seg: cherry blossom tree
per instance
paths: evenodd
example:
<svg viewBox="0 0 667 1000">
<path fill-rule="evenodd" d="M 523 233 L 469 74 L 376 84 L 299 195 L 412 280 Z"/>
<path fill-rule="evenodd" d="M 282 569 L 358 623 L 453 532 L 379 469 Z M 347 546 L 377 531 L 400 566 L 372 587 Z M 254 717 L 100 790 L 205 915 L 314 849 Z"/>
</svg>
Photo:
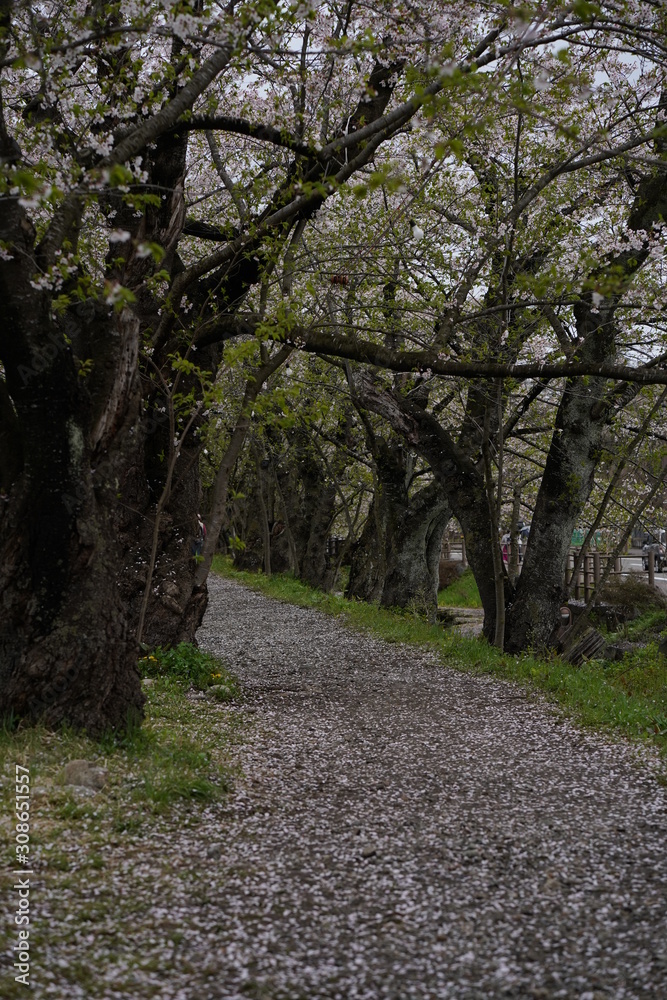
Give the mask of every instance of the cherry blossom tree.
<svg viewBox="0 0 667 1000">
<path fill-rule="evenodd" d="M 6 319 L 0 334 L 2 464 L 0 662 L 3 712 L 98 729 L 122 725 L 143 703 L 135 665 L 139 640 L 168 642 L 193 635 L 206 603 L 206 586 L 190 548 L 201 498 L 199 463 L 208 425 L 225 401 L 225 343 L 249 343 L 247 384 L 281 361 L 283 344 L 421 376 L 472 377 L 465 417 L 474 449 L 497 441 L 504 394 L 488 393 L 488 379 L 566 379 L 552 465 L 546 464 L 553 502 L 569 460 L 579 469 L 576 432 L 586 407 L 605 408 L 610 377 L 638 384 L 664 379 L 654 350 L 642 364 L 624 348 L 617 326 L 630 342 L 633 316 L 617 320 L 631 290 L 642 289 L 642 322 L 648 330 L 660 300 L 659 263 L 663 143 L 659 113 L 664 35 L 661 9 L 635 2 L 543 4 L 385 4 L 191 2 L 59 3 L 0 3 L 1 290 Z M 387 342 L 382 292 L 397 263 L 402 283 L 396 299 L 408 322 Z M 410 380 L 386 395 L 412 427 L 433 415 L 409 396 Z M 330 281 L 361 261 L 371 273 L 351 286 Z M 355 291 L 353 328 L 334 296 L 347 287 Z M 595 452 L 600 416 L 580 460 Z M 516 625 L 516 644 L 529 641 L 526 623 Z M 570 388 L 581 374 L 591 378 L 584 390 Z"/>
<path fill-rule="evenodd" d="M 664 110 L 663 60 L 657 34 L 635 32 L 633 56 L 626 32 L 621 45 L 613 34 L 587 36 L 555 52 L 524 54 L 493 95 L 474 93 L 476 117 L 471 122 L 469 93 L 464 89 L 429 108 L 430 158 L 424 133 L 402 137 L 402 159 L 395 160 L 396 145 L 376 157 L 374 174 L 357 191 L 376 222 L 361 262 L 348 259 L 348 289 L 355 288 L 356 321 L 349 320 L 350 301 L 335 314 L 321 304 L 319 324 L 305 324 L 291 343 L 401 372 L 421 372 L 420 378 L 388 381 L 357 374 L 354 394 L 387 419 L 429 463 L 448 491 L 449 500 L 467 535 L 469 556 L 485 605 L 487 636 L 503 643 L 505 607 L 509 649 L 547 641 L 556 622 L 570 537 L 589 498 L 608 426 L 644 385 L 665 382 L 663 333 L 659 318 L 663 306 Z M 502 508 L 502 458 L 506 435 L 523 431 L 532 403 L 548 392 L 553 404 L 553 419 L 527 556 L 516 590 L 504 573 L 498 550 L 498 517 L 492 513 Z M 467 376 L 462 412 L 456 421 L 435 419 L 425 405 L 423 380 Z M 388 330 L 385 290 L 399 246 L 400 332 Z M 323 238 L 345 222 L 333 217 L 320 223 Z M 518 382 L 525 392 L 509 406 L 508 390 Z M 426 395 L 439 402 L 443 394 L 433 387 Z M 496 483 L 488 458 L 496 456 Z M 418 209 L 420 225 L 407 225 Z"/>
</svg>

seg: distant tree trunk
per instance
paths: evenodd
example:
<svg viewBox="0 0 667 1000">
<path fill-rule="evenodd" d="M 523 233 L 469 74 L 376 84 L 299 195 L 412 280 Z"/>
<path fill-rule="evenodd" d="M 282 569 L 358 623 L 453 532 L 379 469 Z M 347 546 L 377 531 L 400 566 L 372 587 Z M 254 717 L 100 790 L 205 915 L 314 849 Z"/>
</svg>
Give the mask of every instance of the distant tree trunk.
<svg viewBox="0 0 667 1000">
<path fill-rule="evenodd" d="M 249 526 L 256 523 L 256 529 L 246 532 L 246 546 L 236 560 L 239 565 L 250 568 L 257 564 L 256 551 L 259 538 L 268 531 L 273 571 L 281 572 L 290 569 L 304 582 L 319 589 L 329 590 L 333 587 L 335 573 L 327 554 L 327 541 L 336 513 L 336 487 L 311 440 L 311 430 L 298 426 L 283 436 L 273 429 L 267 437 L 266 470 L 261 473 L 268 496 L 264 501 L 266 516 L 261 512 L 262 501 L 258 494 L 259 485 L 243 491 L 250 497 L 248 508 Z"/>
<path fill-rule="evenodd" d="M 291 348 L 283 348 L 268 360 L 248 379 L 238 416 L 226 450 L 220 461 L 211 493 L 207 522 L 207 533 L 201 559 L 194 572 L 194 588 L 204 588 L 225 520 L 230 475 L 240 455 L 250 427 L 251 419 L 250 413 L 252 405 L 261 391 L 266 381 L 291 355 Z"/>
<path fill-rule="evenodd" d="M 453 514 L 459 522 L 465 539 L 467 558 L 478 588 L 484 614 L 483 634 L 490 642 L 494 641 L 496 633 L 496 601 L 497 595 L 496 574 L 497 568 L 494 561 L 492 543 L 495 527 L 489 515 L 488 500 L 481 475 L 452 476 L 448 461 L 438 466 L 442 484 L 449 497 Z M 511 595 L 512 591 L 508 579 L 503 576 L 506 594 Z"/>
<path fill-rule="evenodd" d="M 377 491 L 369 506 L 368 514 L 360 536 L 352 546 L 350 560 L 350 569 L 346 597 L 371 602 L 379 601 L 383 590 L 386 573 L 386 528 L 385 509 L 378 503 Z"/>
<path fill-rule="evenodd" d="M 444 501 L 442 513 L 453 514 L 459 522 L 465 538 L 467 558 L 478 586 L 484 612 L 484 634 L 491 642 L 495 636 L 496 614 L 496 595 L 495 572 L 491 540 L 494 529 L 490 519 L 488 498 L 482 469 L 463 450 L 454 443 L 448 433 L 423 406 L 398 393 L 379 392 L 368 377 L 361 376 L 355 380 L 355 389 L 361 402 L 388 419 L 391 424 L 429 463 L 438 483 L 438 489 Z M 511 600 L 512 589 L 506 579 L 506 592 Z"/>
<path fill-rule="evenodd" d="M 602 434 L 607 418 L 606 408 L 598 406 L 606 389 L 605 380 L 591 378 L 585 386 L 580 382 L 568 386 L 559 406 L 556 429 L 552 439 L 531 525 L 529 540 L 517 586 L 515 599 L 507 615 L 506 648 L 510 652 L 547 644 L 558 623 L 558 610 L 564 598 L 564 577 L 572 534 L 593 485 L 595 470 L 599 460 Z"/>
<path fill-rule="evenodd" d="M 291 438 L 290 457 L 295 461 L 289 478 L 283 475 L 281 482 L 281 492 L 285 502 L 289 507 L 288 515 L 291 534 L 294 542 L 299 578 L 310 586 L 327 591 L 331 589 L 333 581 L 327 556 L 327 540 L 335 516 L 336 502 L 336 490 L 320 457 L 310 441 L 306 428 L 299 428 Z"/>
<path fill-rule="evenodd" d="M 300 563 L 300 579 L 312 586 L 328 592 L 332 589 L 334 582 L 330 564 L 327 555 L 327 542 L 334 518 L 336 493 L 333 482 L 320 483 L 320 489 L 314 497 L 311 493 L 308 499 L 314 501 L 308 513 L 308 533 L 306 545 Z"/>
<path fill-rule="evenodd" d="M 350 576 L 347 595 L 369 601 L 377 601 L 385 607 L 406 607 L 414 603 L 422 604 L 430 617 L 434 619 L 437 605 L 438 567 L 442 536 L 451 511 L 438 483 L 432 482 L 420 490 L 411 489 L 413 464 L 399 439 L 393 437 L 386 441 L 367 429 L 375 463 L 375 492 L 363 533 L 353 549 Z"/>
<path fill-rule="evenodd" d="M 381 605 L 389 607 L 406 607 L 413 604 L 426 612 L 430 620 L 434 620 L 437 604 L 439 559 L 443 533 L 451 515 L 448 502 L 442 497 L 440 483 L 433 483 L 427 488 L 430 492 L 429 497 L 420 497 L 419 509 L 408 511 L 392 543 L 388 540 L 388 562 L 386 576 L 381 598 Z"/>
</svg>

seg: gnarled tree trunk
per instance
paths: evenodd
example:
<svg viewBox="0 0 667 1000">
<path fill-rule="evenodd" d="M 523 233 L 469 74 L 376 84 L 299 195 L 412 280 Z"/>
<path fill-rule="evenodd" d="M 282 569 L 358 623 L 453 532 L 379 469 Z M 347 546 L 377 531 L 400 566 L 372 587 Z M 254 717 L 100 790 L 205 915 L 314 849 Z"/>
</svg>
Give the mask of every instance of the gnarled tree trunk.
<svg viewBox="0 0 667 1000">
<path fill-rule="evenodd" d="M 140 451 L 139 390 L 135 363 L 139 339 L 139 324 L 129 311 L 101 307 L 88 317 L 73 309 L 64 321 L 52 319 L 49 294 L 36 292 L 30 281 L 37 269 L 34 235 L 15 202 L 4 210 L 0 236 L 15 248 L 10 260 L 0 261 L 0 296 L 6 309 L 0 344 L 5 371 L 5 406 L 21 445 L 5 481 L 6 495 L 0 520 L 0 714 L 57 724 L 65 721 L 95 732 L 124 725 L 130 715 L 140 715 L 144 701 L 136 666 L 137 647 L 119 584 L 124 576 L 124 550 L 117 540 L 123 511 L 117 495 Z M 94 390 L 77 374 L 72 347 L 85 324 L 101 351 L 111 338 L 117 351 L 96 371 Z"/>
<path fill-rule="evenodd" d="M 368 514 L 361 534 L 351 548 L 350 569 L 346 597 L 371 602 L 380 601 L 386 575 L 386 510 L 378 502 L 377 491 L 369 506 Z"/>
<path fill-rule="evenodd" d="M 347 595 L 369 601 L 378 601 L 384 607 L 406 607 L 413 604 L 423 608 L 433 620 L 437 605 L 438 567 L 442 535 L 452 512 L 439 484 L 433 481 L 416 492 L 412 487 L 413 461 L 398 438 L 393 435 L 388 441 L 376 435 L 367 427 L 375 468 L 375 491 L 363 532 L 353 551 Z"/>
<path fill-rule="evenodd" d="M 491 522 L 483 474 L 479 467 L 451 438 L 434 417 L 419 404 L 396 392 L 379 391 L 370 378 L 360 374 L 355 380 L 355 391 L 360 401 L 370 409 L 385 417 L 391 425 L 429 464 L 438 483 L 437 489 L 442 507 L 438 514 L 457 517 L 465 537 L 467 558 L 478 585 L 484 611 L 484 635 L 491 640 L 494 636 L 496 611 L 492 537 L 495 530 Z M 505 580 L 507 592 L 511 592 L 509 580 Z M 405 525 L 409 529 L 409 517 Z"/>
</svg>

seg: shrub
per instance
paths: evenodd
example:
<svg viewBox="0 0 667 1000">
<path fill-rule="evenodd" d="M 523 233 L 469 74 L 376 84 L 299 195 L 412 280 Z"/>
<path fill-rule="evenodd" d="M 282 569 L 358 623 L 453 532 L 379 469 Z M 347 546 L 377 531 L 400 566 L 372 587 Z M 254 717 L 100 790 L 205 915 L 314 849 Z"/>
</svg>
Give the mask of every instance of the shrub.
<svg viewBox="0 0 667 1000">
<path fill-rule="evenodd" d="M 459 561 L 441 559 L 439 565 L 439 589 L 446 589 L 456 582 L 460 576 L 464 573 L 464 565 Z"/>
<path fill-rule="evenodd" d="M 644 579 L 637 574 L 630 574 L 626 578 L 613 577 L 608 581 L 601 593 L 601 600 L 612 607 L 620 619 L 631 620 L 650 610 L 667 610 L 667 599 L 660 591 L 646 583 Z"/>
</svg>

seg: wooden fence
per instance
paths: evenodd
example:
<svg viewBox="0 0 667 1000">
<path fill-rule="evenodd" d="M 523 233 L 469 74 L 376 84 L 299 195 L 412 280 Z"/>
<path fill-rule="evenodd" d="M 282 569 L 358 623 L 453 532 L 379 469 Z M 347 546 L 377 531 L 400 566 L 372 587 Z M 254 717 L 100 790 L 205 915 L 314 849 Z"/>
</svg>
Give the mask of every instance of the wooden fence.
<svg viewBox="0 0 667 1000">
<path fill-rule="evenodd" d="M 465 568 L 468 564 L 467 561 L 465 541 L 462 534 L 458 532 L 447 532 L 443 538 L 442 553 L 442 557 L 448 560 L 452 559 L 455 553 L 460 553 L 460 560 Z"/>
<path fill-rule="evenodd" d="M 627 571 L 622 570 L 621 558 L 597 552 L 592 552 L 585 556 L 579 569 L 572 593 L 575 599 L 583 598 L 587 601 L 599 582 L 609 563 L 613 558 L 613 565 L 610 576 L 619 575 L 627 575 Z M 573 578 L 574 568 L 579 554 L 579 550 L 570 550 L 564 582 L 566 589 L 570 587 Z M 651 587 L 655 586 L 655 574 L 656 570 L 655 555 L 653 551 L 648 551 L 648 582 Z"/>
<path fill-rule="evenodd" d="M 572 593 L 575 599 L 583 598 L 587 602 L 599 582 L 602 576 L 606 571 L 612 556 L 596 552 L 585 555 L 579 568 Z M 566 588 L 570 587 L 572 583 L 575 565 L 580 552 L 576 550 L 569 551 L 564 583 Z M 620 575 L 622 571 L 621 560 L 620 557 L 613 560 L 613 567 L 610 575 Z"/>
<path fill-rule="evenodd" d="M 609 577 L 628 574 L 622 568 L 621 558 L 594 551 L 585 556 L 579 568 L 573 590 L 574 599 L 583 598 L 587 601 L 607 569 L 609 562 L 613 560 L 613 566 Z M 467 567 L 465 542 L 461 534 L 452 532 L 443 541 L 443 557 L 447 559 L 460 555 L 461 562 Z M 570 548 L 564 582 L 566 588 L 569 588 L 573 577 L 574 569 L 580 550 L 575 548 Z M 654 551 L 648 551 L 648 584 L 655 587 L 655 576 L 656 568 Z"/>
</svg>

